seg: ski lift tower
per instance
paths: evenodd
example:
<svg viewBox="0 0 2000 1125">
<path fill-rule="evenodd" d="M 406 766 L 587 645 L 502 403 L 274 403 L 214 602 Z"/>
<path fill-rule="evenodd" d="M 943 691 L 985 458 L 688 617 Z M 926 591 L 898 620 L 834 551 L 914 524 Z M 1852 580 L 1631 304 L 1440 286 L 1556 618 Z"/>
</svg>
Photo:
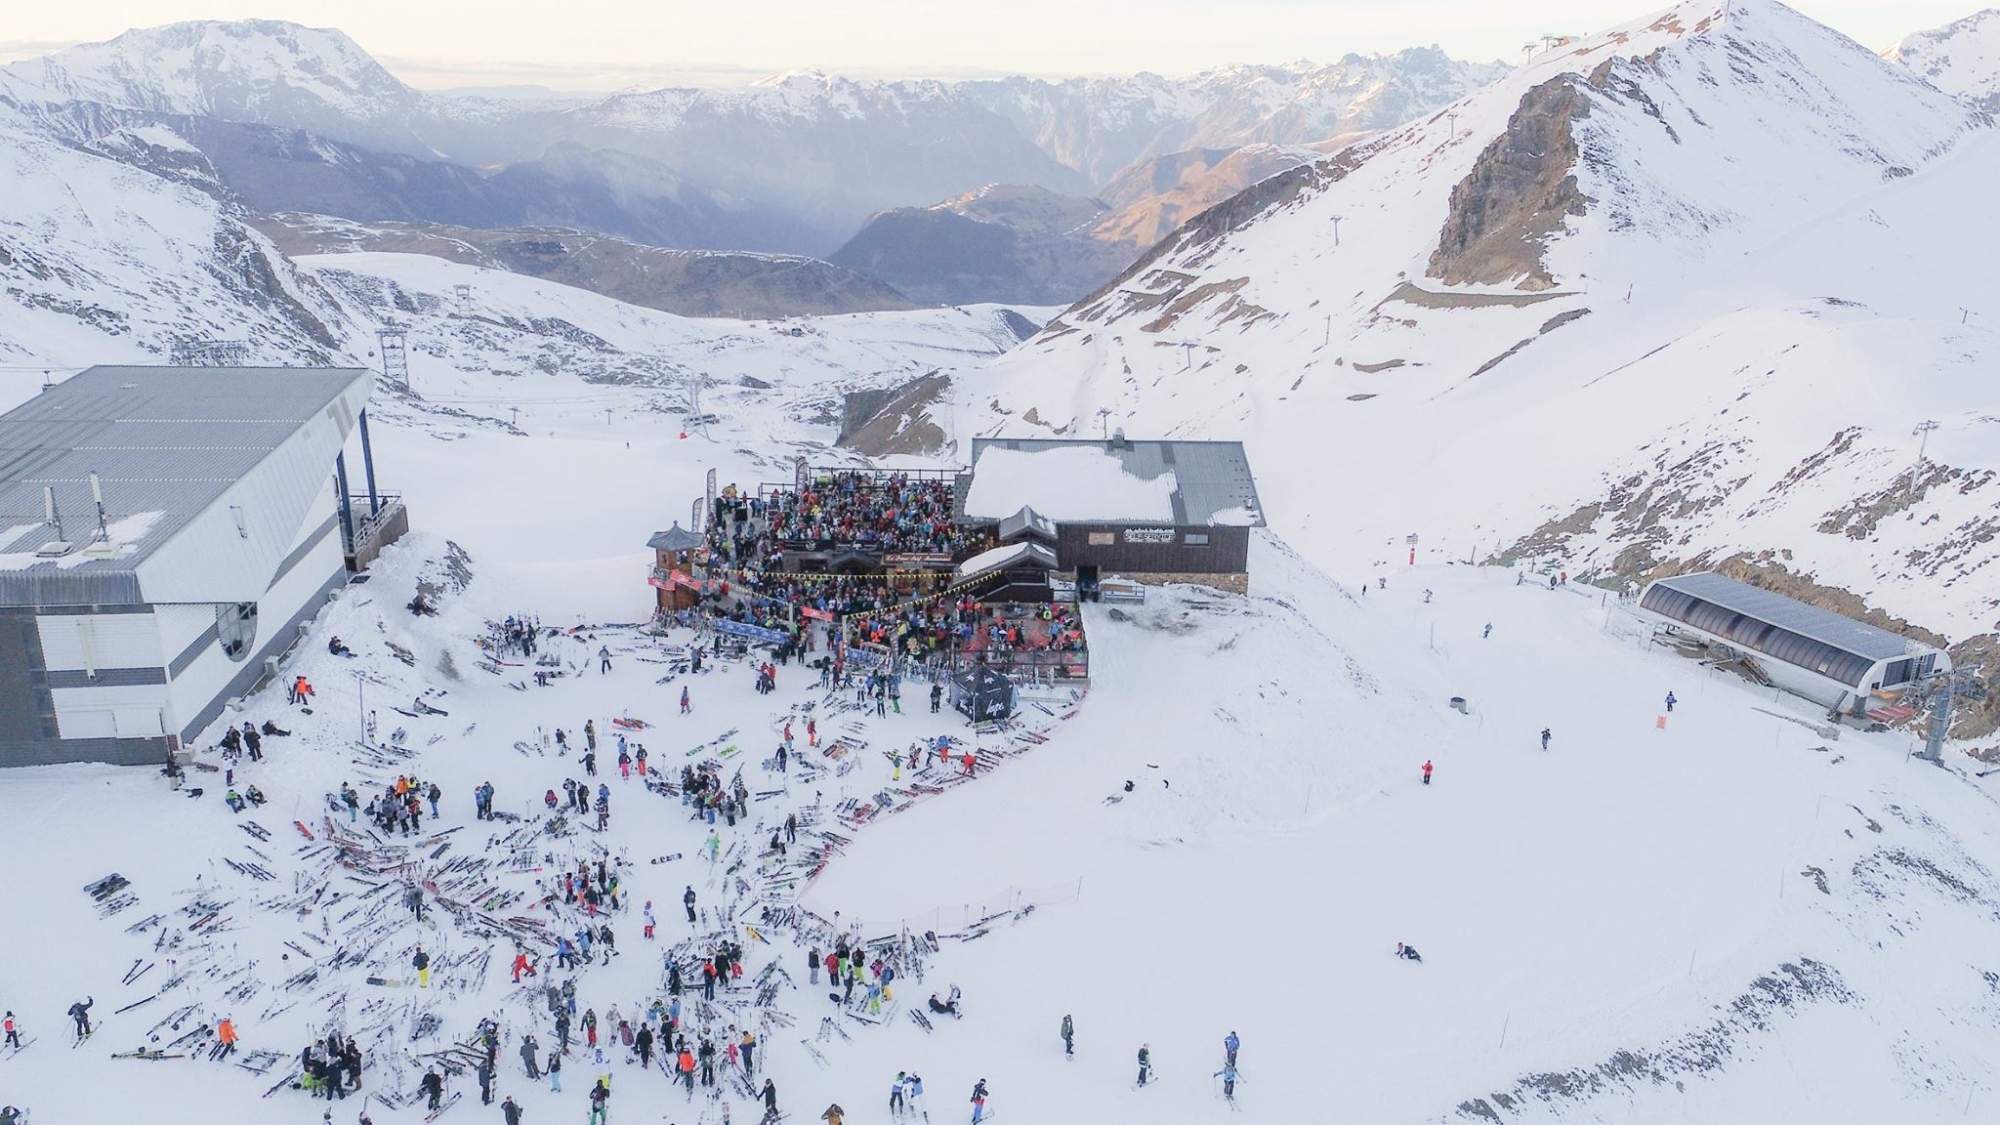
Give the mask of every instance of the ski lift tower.
<svg viewBox="0 0 2000 1125">
<path fill-rule="evenodd" d="M 1929 694 L 1930 713 L 1924 750 L 1921 757 L 1935 765 L 1943 765 L 1942 752 L 1952 721 L 1955 698 L 1982 699 L 1987 693 L 1979 677 L 1979 667 L 1975 666 L 1955 667 L 1945 672 L 1935 674 L 1923 685 Z"/>
<path fill-rule="evenodd" d="M 379 352 L 383 375 L 392 385 L 411 390 L 406 344 L 406 329 L 402 324 L 389 323 L 378 329 Z"/>
</svg>

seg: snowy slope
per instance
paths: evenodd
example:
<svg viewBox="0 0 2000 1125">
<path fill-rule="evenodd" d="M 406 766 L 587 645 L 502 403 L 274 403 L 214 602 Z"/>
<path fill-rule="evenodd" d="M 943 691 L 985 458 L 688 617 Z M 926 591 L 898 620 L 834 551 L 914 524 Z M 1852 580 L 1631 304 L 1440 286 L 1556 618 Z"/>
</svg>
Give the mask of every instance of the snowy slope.
<svg viewBox="0 0 2000 1125">
<path fill-rule="evenodd" d="M 149 174 L 119 160 L 78 151 L 48 139 L 0 107 L 0 196 L 8 201 L 0 217 L 0 361 L 72 368 L 107 362 L 144 362 L 164 356 L 174 336 L 253 341 L 253 358 L 319 364 L 338 354 L 346 313 L 314 285 L 302 281 L 267 239 L 200 187 L 206 162 L 165 130 L 117 131 L 100 142 L 130 158 L 188 168 L 192 183 Z"/>
<path fill-rule="evenodd" d="M 2000 111 L 2000 9 L 1989 8 L 1941 27 L 1911 35 L 1888 54 L 1941 89 L 1960 96 L 1990 112 Z"/>
<path fill-rule="evenodd" d="M 1427 558 L 1539 554 L 1577 571 L 1644 573 L 1658 566 L 1748 553 L 1957 639 L 1993 629 L 1994 422 L 1977 371 L 1992 360 L 1991 330 L 1959 312 L 1993 303 L 1993 225 L 1979 218 L 2000 154 L 1981 117 L 1894 65 L 1770 0 L 1692 3 L 1541 54 L 1491 87 L 1429 118 L 1262 183 L 1188 223 L 1126 274 L 961 388 L 960 417 L 986 432 L 1096 432 L 1100 410 L 1131 433 L 1247 438 L 1273 524 L 1316 559 L 1354 576 L 1402 552 L 1414 532 Z M 1912 426 L 1937 419 L 1914 521 L 1897 486 L 1917 453 Z"/>
<path fill-rule="evenodd" d="M 1250 1120 L 1424 1122 L 1939 1120 L 2000 1105 L 1986 1062 L 2000 1042 L 1986 980 L 2000 894 L 1990 800 L 1963 774 L 1904 765 L 1900 738 L 1849 734 L 1829 747 L 1788 704 L 1620 639 L 1594 597 L 1515 586 L 1505 572 L 1427 566 L 1362 599 L 1261 533 L 1253 550 L 1258 597 L 1161 589 L 1146 606 L 1089 610 L 1095 681 L 1082 701 L 1051 700 L 1048 739 L 965 784 L 854 830 L 801 904 L 870 936 L 934 930 L 943 937 L 920 977 L 905 973 L 884 1027 L 843 1016 L 803 979 L 804 947 L 784 925 L 729 930 L 747 946 L 752 977 L 773 961 L 785 970 L 767 1020 L 737 990 L 712 1025 L 752 1020 L 782 1108 L 801 1120 L 836 1102 L 868 1121 L 897 1071 L 918 1071 L 941 1121 L 985 1078 L 999 1114 L 1055 1121 L 1146 1120 L 1178 1125 L 1235 1120 L 1213 1092 L 1223 1033 L 1244 1039 L 1239 1107 Z M 894 788 L 889 761 L 871 751 L 790 782 L 754 761 L 808 702 L 824 731 L 885 749 L 966 727 L 914 707 L 882 719 L 839 713 L 795 666 L 764 697 L 739 663 L 675 677 L 658 642 L 609 626 L 546 642 L 571 675 L 523 693 L 473 666 L 482 620 L 528 609 L 552 624 L 644 612 L 639 551 L 577 518 L 578 534 L 522 534 L 515 513 L 622 508 L 603 482 L 634 460 L 669 487 L 718 462 L 728 480 L 751 465 L 630 428 L 563 435 L 538 459 L 496 434 L 448 445 L 388 426 L 384 462 L 427 445 L 452 450 L 424 480 L 437 526 L 473 534 L 470 585 L 446 592 L 442 617 L 418 620 L 397 608 L 442 548 L 435 532 L 418 533 L 326 612 L 284 668 L 319 685 L 310 717 L 263 692 L 237 718 L 275 718 L 295 731 L 237 774 L 271 803 L 235 818 L 210 794 L 182 800 L 147 772 L 67 767 L 10 773 L 0 785 L 0 812 L 22 837 L 71 840 L 4 876 L 12 901 L 40 903 L 29 933 L 36 948 L 68 951 L 8 984 L 7 1000 L 36 1041 L 6 1068 L 9 1100 L 65 1122 L 206 1119 L 318 1120 L 321 1106 L 263 1076 L 196 1059 L 114 1062 L 108 1055 L 233 1015 L 243 1047 L 288 1056 L 331 1026 L 364 1037 L 367 1090 L 407 1095 L 430 1053 L 464 1041 L 488 1015 L 502 1026 L 499 1088 L 538 1122 L 581 1112 L 590 1079 L 612 1075 L 615 1113 L 715 1121 L 722 1113 L 624 1060 L 572 1051 L 562 1095 L 520 1074 L 519 1036 L 555 1041 L 535 984 L 567 978 L 536 945 L 543 977 L 516 987 L 504 972 L 514 944 L 476 933 L 434 901 L 421 924 L 393 903 L 397 880 L 327 864 L 323 794 L 414 770 L 447 793 L 415 856 L 446 898 L 466 896 L 450 863 L 509 857 L 511 825 L 471 820 L 469 790 L 489 780 L 501 810 L 543 827 L 539 793 L 582 769 L 542 740 L 593 718 L 609 755 L 614 715 L 652 720 L 635 738 L 672 774 L 686 746 L 741 739 L 757 826 L 717 831 L 758 883 L 774 865 L 753 853 L 788 811 L 828 817 L 836 802 Z M 637 1012 L 661 993 L 659 951 L 716 927 L 683 923 L 677 900 L 692 885 L 705 912 L 731 900 L 730 879 L 698 856 L 706 826 L 606 768 L 614 819 L 604 837 L 558 827 L 519 852 L 528 870 L 493 869 L 482 886 L 527 895 L 556 868 L 601 854 L 619 863 L 629 901 L 654 903 L 661 941 L 642 941 L 636 908 L 610 915 L 620 956 L 575 974 L 580 1010 Z M 114 870 L 131 879 L 138 903 L 106 920 L 76 888 Z M 956 983 L 967 1015 L 923 1032 L 900 1012 Z M 62 1007 L 94 995 L 97 1035 L 69 1050 Z M 374 709 L 403 750 L 361 751 L 354 745 L 360 711 Z M 1150 1043 L 1163 1090 L 1133 1091 L 1130 1058 Z M 157 912 L 180 938 L 171 950 L 123 927 Z M 408 959 L 420 943 L 436 961 L 429 991 L 410 988 Z M 1054 1032 L 1064 1012 L 1076 1017 L 1079 1056 L 1066 1064 Z M 491 916 L 575 922 L 523 899 Z M 190 901 L 221 908 L 216 933 L 191 931 Z M 1683 701 L 1667 730 L 1653 727 L 1658 697 L 1671 686 Z M 369 1104 L 375 1122 L 408 1125 L 422 1112 Z M 419 690 L 450 716 L 395 714 Z M 581 672 L 601 643 L 615 653 L 612 673 Z M 734 1120 L 756 1120 L 753 1100 L 729 1093 Z M 352 663 L 325 653 L 329 634 L 357 649 Z M 386 880 L 392 898 L 371 911 L 363 891 Z M 1392 958 L 1395 941 L 1419 946 L 1422 966 Z M 1447 691 L 1471 698 L 1470 716 L 1443 707 Z M 148 1007 L 114 1013 L 185 974 Z M 695 714 L 671 714 L 686 683 Z"/>
</svg>

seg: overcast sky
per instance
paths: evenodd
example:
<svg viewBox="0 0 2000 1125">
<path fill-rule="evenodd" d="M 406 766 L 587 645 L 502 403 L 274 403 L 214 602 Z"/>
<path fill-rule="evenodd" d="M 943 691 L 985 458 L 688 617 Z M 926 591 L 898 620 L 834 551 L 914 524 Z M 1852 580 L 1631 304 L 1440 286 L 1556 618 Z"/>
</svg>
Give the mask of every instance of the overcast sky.
<svg viewBox="0 0 2000 1125">
<path fill-rule="evenodd" d="M 1586 33 L 1666 6 L 1655 0 L 1071 0 L 536 0 L 59 0 L 7 0 L 0 23 L 0 59 L 37 55 L 69 43 L 110 38 L 125 29 L 191 19 L 265 17 L 341 28 L 410 84 L 422 87 L 533 83 L 575 89 L 606 89 L 671 82 L 728 83 L 796 67 L 873 76 L 954 76 L 987 73 L 1102 74 L 1148 70 L 1175 75 L 1225 63 L 1335 58 L 1350 51 L 1381 52 L 1434 42 L 1461 58 L 1517 60 L 1524 43 L 1546 33 Z M 1877 50 L 1907 35 L 1970 14 L 1980 0 L 1793 0 L 1791 5 Z"/>
</svg>

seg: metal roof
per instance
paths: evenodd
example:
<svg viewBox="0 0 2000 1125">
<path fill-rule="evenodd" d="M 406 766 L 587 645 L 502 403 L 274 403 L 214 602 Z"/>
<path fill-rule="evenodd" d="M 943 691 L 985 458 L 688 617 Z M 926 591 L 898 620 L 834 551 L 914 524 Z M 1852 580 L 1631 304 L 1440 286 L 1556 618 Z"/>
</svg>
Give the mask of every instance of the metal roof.
<svg viewBox="0 0 2000 1125">
<path fill-rule="evenodd" d="M 996 535 L 1003 542 L 1031 533 L 1052 542 L 1058 538 L 1056 524 L 1029 506 L 1024 506 L 1014 514 L 999 521 Z"/>
<path fill-rule="evenodd" d="M 1149 480 L 1171 470 L 1177 483 L 1172 499 L 1175 523 L 1185 526 L 1224 524 L 1260 527 L 1267 525 L 1243 444 L 1236 441 L 1043 439 L 974 437 L 971 453 L 972 477 L 977 475 L 979 457 L 986 448 L 1001 448 L 1032 453 L 1088 445 L 1118 459 L 1130 475 Z M 958 516 L 964 517 L 963 507 L 968 488 L 957 489 Z"/>
<path fill-rule="evenodd" d="M 156 366 L 102 366 L 90 368 L 0 416 L 0 604 L 136 601 L 138 565 L 310 420 L 371 373 L 359 368 L 195 368 Z M 131 520 L 111 557 L 86 556 L 79 549 L 60 559 L 38 560 L 33 554 L 57 535 L 44 521 L 44 488 L 52 486 L 67 540 L 82 545 L 94 537 L 96 522 L 89 473 L 99 474 L 110 524 Z"/>
<path fill-rule="evenodd" d="M 647 542 L 647 547 L 654 550 L 683 551 L 690 550 L 704 546 L 706 542 L 701 535 L 683 529 L 676 521 L 669 530 L 655 533 Z"/>
<path fill-rule="evenodd" d="M 1656 585 L 1664 586 L 1873 661 L 1902 657 L 1913 652 L 1938 651 L 1934 647 L 1889 631 L 1714 572 L 1700 572 L 1657 580 Z"/>
</svg>

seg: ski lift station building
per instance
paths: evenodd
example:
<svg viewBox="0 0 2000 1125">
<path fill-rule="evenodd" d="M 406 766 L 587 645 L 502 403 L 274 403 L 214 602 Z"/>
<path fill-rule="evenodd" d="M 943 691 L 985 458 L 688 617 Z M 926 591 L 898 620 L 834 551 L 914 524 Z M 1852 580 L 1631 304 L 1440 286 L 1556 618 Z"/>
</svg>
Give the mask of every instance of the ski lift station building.
<svg viewBox="0 0 2000 1125">
<path fill-rule="evenodd" d="M 54 386 L 0 417 L 0 766 L 86 761 L 158 765 L 266 674 L 335 589 L 408 526 L 399 498 L 377 492 L 365 416 L 372 375 L 361 369 L 99 367 Z M 345 448 L 357 436 L 368 492 L 359 499 L 348 494 Z"/>
<path fill-rule="evenodd" d="M 958 477 L 955 501 L 959 523 L 990 527 L 1002 546 L 1037 541 L 1054 554 L 1056 567 L 1088 583 L 1113 573 L 1151 582 L 1191 582 L 1246 593 L 1250 529 L 1266 524 L 1243 444 L 1231 441 L 1128 440 L 1121 431 L 1104 440 L 1074 439 L 974 438 L 969 472 Z"/>
<path fill-rule="evenodd" d="M 1714 572 L 1701 572 L 1660 579 L 1647 586 L 1639 601 L 1640 614 L 1671 633 L 1686 636 L 1751 657 L 1775 685 L 1838 711 L 1861 717 L 1870 707 L 1895 700 L 1933 675 L 1950 671 L 1950 658 L 1942 649 Z"/>
</svg>

